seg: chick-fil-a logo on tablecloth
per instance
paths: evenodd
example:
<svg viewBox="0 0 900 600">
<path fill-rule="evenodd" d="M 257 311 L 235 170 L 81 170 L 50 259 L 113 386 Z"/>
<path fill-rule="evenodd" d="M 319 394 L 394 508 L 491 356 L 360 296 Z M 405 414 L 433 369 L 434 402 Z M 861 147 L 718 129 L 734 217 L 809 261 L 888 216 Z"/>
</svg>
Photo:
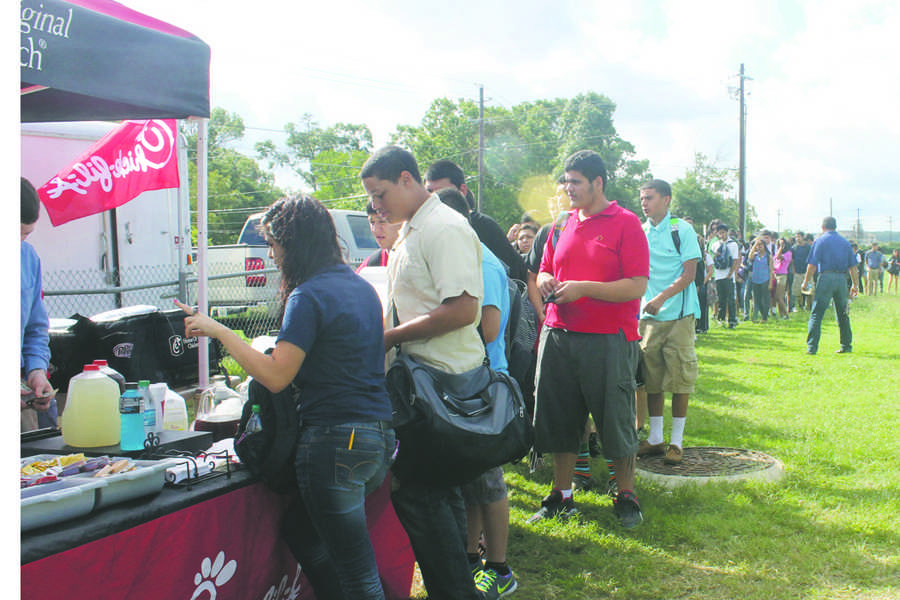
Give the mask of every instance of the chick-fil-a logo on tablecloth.
<svg viewBox="0 0 900 600">
<path fill-rule="evenodd" d="M 58 226 L 69 221 L 115 208 L 126 203 L 145 191 L 179 187 L 176 145 L 176 120 L 126 120 L 84 153 L 72 164 L 60 172 L 38 189 L 39 196 L 46 208 L 52 224 Z"/>
</svg>

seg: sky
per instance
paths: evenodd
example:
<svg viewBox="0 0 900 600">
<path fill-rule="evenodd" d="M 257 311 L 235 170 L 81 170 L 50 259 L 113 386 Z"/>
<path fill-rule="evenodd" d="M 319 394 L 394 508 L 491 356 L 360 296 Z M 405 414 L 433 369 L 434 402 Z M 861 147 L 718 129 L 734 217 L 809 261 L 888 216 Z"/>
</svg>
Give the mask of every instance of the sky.
<svg viewBox="0 0 900 600">
<path fill-rule="evenodd" d="M 638 159 L 648 159 L 654 176 L 672 181 L 684 175 L 699 151 L 719 166 L 736 169 L 739 161 L 739 104 L 734 95 L 741 63 L 745 64 L 747 119 L 747 198 L 766 227 L 816 231 L 831 205 L 840 229 L 851 228 L 859 215 L 864 230 L 900 230 L 897 186 L 887 183 L 900 158 L 900 122 L 895 115 L 900 89 L 900 2 L 864 0 L 851 3 L 828 0 L 683 1 L 639 0 L 629 2 L 521 0 L 517 3 L 463 0 L 453 2 L 332 0 L 325 2 L 170 0 L 120 0 L 123 4 L 194 33 L 211 46 L 211 105 L 239 114 L 248 127 L 243 151 L 252 155 L 252 142 L 265 139 L 282 142 L 284 125 L 308 113 L 323 127 L 341 122 L 368 124 L 378 146 L 385 145 L 398 124 L 418 124 L 433 98 L 477 98 L 480 83 L 488 105 L 511 107 L 520 102 L 595 91 L 616 102 L 615 125 L 621 137 L 635 144 Z M 300 184 L 279 171 L 277 184 L 296 189 Z"/>
</svg>

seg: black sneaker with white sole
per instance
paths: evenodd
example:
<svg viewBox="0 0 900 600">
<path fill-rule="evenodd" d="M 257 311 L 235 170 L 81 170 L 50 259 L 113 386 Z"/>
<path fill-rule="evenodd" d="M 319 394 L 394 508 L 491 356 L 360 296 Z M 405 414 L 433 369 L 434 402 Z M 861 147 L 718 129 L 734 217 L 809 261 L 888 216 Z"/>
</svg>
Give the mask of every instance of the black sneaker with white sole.
<svg viewBox="0 0 900 600">
<path fill-rule="evenodd" d="M 573 499 L 570 498 L 563 500 L 560 490 L 553 489 L 541 502 L 541 508 L 525 522 L 532 523 L 547 519 L 557 519 L 561 521 L 565 521 L 578 514 L 578 510 L 575 506 Z"/>
<path fill-rule="evenodd" d="M 621 526 L 626 529 L 630 529 L 636 527 L 642 523 L 643 519 L 640 506 L 634 493 L 629 490 L 625 490 L 618 493 L 614 501 L 614 511 L 619 520 Z"/>
</svg>

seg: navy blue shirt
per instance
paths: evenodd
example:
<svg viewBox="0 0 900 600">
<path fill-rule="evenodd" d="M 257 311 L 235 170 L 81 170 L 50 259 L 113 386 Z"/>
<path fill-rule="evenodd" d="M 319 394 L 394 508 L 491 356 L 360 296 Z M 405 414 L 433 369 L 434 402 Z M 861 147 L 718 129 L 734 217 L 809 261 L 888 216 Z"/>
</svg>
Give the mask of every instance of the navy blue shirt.
<svg viewBox="0 0 900 600">
<path fill-rule="evenodd" d="M 323 269 L 292 291 L 286 303 L 283 323 L 277 339 L 292 343 L 304 351 L 306 356 L 294 381 L 301 390 L 298 412 L 304 422 L 323 426 L 354 422 L 391 421 L 392 411 L 384 380 L 384 353 L 382 306 L 375 289 L 344 264 Z"/>
<path fill-rule="evenodd" d="M 792 247 L 792 261 L 794 273 L 799 274 L 805 274 L 807 266 L 807 262 L 811 249 L 811 245 L 807 244 L 800 245 L 799 244 Z"/>
<path fill-rule="evenodd" d="M 808 264 L 816 265 L 818 272 L 834 271 L 845 272 L 850 268 L 857 265 L 858 261 L 848 241 L 834 231 L 826 231 L 823 235 L 816 239 L 812 246 L 808 260 Z"/>
</svg>

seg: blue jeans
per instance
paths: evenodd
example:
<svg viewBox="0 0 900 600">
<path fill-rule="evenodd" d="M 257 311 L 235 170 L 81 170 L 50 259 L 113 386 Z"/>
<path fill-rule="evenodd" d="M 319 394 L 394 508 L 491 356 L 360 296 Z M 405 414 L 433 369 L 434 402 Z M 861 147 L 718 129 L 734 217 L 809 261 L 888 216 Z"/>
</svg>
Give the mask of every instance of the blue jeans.
<svg viewBox="0 0 900 600">
<path fill-rule="evenodd" d="M 760 283 L 752 283 L 753 309 L 752 317 L 754 320 L 759 313 L 763 321 L 767 321 L 770 310 L 770 299 L 769 282 L 765 281 Z"/>
<path fill-rule="evenodd" d="M 843 351 L 852 351 L 852 334 L 847 307 L 848 300 L 847 277 L 845 273 L 829 272 L 823 272 L 818 275 L 808 326 L 807 347 L 809 352 L 813 353 L 817 352 L 821 331 L 821 323 L 825 312 L 832 300 L 834 301 L 835 316 L 839 326 L 840 336 L 840 346 Z"/>
<path fill-rule="evenodd" d="M 479 600 L 480 596 L 474 585 L 474 580 L 466 555 L 467 528 L 465 507 L 459 486 L 434 486 L 416 482 L 401 481 L 395 476 L 392 480 L 392 502 L 396 513 L 410 540 L 430 600 Z"/>
<path fill-rule="evenodd" d="M 295 463 L 300 494 L 287 510 L 282 527 L 288 546 L 306 574 L 319 600 L 358 599 L 376 599 L 383 600 L 384 596 L 367 527 L 364 502 L 366 496 L 380 486 L 390 465 L 395 444 L 393 428 L 387 422 L 365 422 L 327 426 L 303 425 L 300 430 Z"/>
</svg>

